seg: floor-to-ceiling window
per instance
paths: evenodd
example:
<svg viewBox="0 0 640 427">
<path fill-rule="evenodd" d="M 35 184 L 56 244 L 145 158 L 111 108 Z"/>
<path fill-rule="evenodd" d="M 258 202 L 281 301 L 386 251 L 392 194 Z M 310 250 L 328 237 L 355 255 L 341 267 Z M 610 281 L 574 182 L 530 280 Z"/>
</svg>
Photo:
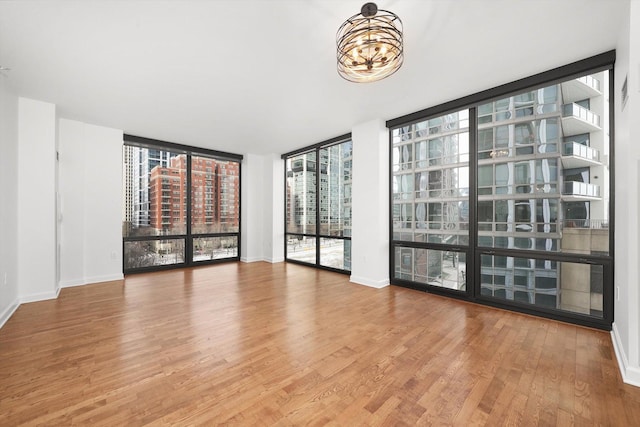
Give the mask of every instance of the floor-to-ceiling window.
<svg viewBox="0 0 640 427">
<path fill-rule="evenodd" d="M 612 196 L 612 70 L 615 53 L 608 53 L 388 122 L 391 148 L 391 279 L 394 283 L 602 328 L 611 327 L 613 311 Z"/>
<path fill-rule="evenodd" d="M 392 205 L 393 239 L 399 243 L 393 248 L 394 270 L 393 277 L 411 282 L 462 292 L 466 290 L 467 259 L 469 251 L 469 110 L 465 109 L 426 119 L 410 125 L 394 128 L 392 132 Z"/>
<path fill-rule="evenodd" d="M 285 222 L 285 256 L 286 260 L 346 272 L 351 271 L 351 201 L 352 143 L 349 134 L 317 145 L 283 155 L 285 162 Z"/>
<path fill-rule="evenodd" d="M 123 238 L 124 252 L 123 269 L 125 273 L 227 260 L 238 260 L 240 235 L 240 164 L 242 156 L 147 139 L 125 134 L 125 144 L 123 148 Z"/>
</svg>

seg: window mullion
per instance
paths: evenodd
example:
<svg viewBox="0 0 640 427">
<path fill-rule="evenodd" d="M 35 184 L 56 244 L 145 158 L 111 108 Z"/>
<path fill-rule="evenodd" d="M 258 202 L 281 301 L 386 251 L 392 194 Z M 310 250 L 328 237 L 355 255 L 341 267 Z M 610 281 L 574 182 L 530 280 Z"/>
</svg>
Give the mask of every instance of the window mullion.
<svg viewBox="0 0 640 427">
<path fill-rule="evenodd" d="M 185 253 L 186 263 L 190 266 L 193 262 L 193 249 L 192 226 L 192 156 L 190 153 L 187 157 L 186 189 L 187 187 L 186 196 L 187 207 L 186 218 L 186 224 L 187 236 L 185 240 Z"/>
<path fill-rule="evenodd" d="M 316 225 L 315 233 L 316 253 L 316 265 L 319 266 L 321 265 L 321 247 L 320 238 L 321 216 L 321 207 L 320 200 L 322 195 L 321 190 L 322 160 L 320 155 L 321 149 L 319 146 L 315 151 L 316 153 L 316 171 L 315 175 L 316 179 L 315 197 Z"/>
</svg>

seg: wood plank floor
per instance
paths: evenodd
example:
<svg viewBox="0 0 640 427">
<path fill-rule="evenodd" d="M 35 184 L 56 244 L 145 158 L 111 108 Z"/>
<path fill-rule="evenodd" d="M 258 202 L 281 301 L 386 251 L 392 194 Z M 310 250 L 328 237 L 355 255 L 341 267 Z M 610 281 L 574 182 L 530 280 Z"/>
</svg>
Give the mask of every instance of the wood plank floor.
<svg viewBox="0 0 640 427">
<path fill-rule="evenodd" d="M 128 276 L 125 281 L 63 289 L 58 299 L 22 305 L 0 331 L 0 425 L 107 425 L 346 425 L 585 425 L 640 426 L 640 389 L 622 383 L 608 333 L 484 307 L 397 287 L 377 290 L 349 283 L 346 276 L 291 264 L 233 263 L 175 271 Z"/>
</svg>

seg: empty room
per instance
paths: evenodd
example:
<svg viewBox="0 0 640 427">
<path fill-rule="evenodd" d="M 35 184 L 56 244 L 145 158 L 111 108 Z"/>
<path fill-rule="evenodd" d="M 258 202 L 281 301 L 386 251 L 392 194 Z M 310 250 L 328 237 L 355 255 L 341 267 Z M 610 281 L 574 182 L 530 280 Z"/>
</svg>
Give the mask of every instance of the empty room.
<svg viewBox="0 0 640 427">
<path fill-rule="evenodd" d="M 640 426 L 640 126 L 640 2 L 636 0 L 393 0 L 374 3 L 349 0 L 266 0 L 0 1 L 0 425 L 100 426 L 173 425 L 449 425 Z"/>
</svg>

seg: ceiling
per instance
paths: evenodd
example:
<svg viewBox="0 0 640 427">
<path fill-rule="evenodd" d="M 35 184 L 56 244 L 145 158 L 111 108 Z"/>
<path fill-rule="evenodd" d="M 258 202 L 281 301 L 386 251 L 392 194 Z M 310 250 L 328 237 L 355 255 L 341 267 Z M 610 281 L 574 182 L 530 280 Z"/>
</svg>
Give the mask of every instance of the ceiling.
<svg viewBox="0 0 640 427">
<path fill-rule="evenodd" d="M 376 83 L 356 84 L 339 78 L 335 64 L 335 33 L 344 20 L 359 12 L 364 0 L 280 0 L 182 1 L 0 1 L 0 65 L 12 69 L 1 74 L 15 94 L 56 104 L 60 116 L 124 130 L 128 134 L 242 154 L 283 153 L 350 132 L 354 125 L 377 119 L 387 120 L 616 48 L 620 25 L 628 16 L 629 0 L 379 0 L 378 7 L 395 12 L 403 20 L 405 36 L 405 63 L 395 75 Z"/>
</svg>

